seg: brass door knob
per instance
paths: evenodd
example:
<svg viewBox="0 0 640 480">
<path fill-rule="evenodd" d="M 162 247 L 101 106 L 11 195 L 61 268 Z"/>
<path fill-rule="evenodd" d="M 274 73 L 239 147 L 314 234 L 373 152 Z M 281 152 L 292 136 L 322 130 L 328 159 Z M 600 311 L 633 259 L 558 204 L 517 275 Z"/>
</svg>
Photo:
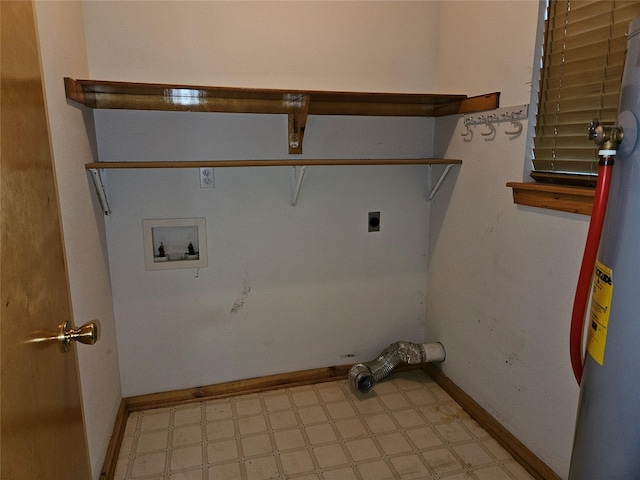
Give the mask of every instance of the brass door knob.
<svg viewBox="0 0 640 480">
<path fill-rule="evenodd" d="M 71 341 L 77 341 L 84 344 L 91 345 L 95 344 L 99 338 L 100 328 L 98 319 L 88 322 L 77 328 L 74 328 L 70 321 L 65 321 L 60 328 L 60 333 L 58 337 L 62 344 L 62 347 L 65 352 L 69 350 Z"/>
</svg>

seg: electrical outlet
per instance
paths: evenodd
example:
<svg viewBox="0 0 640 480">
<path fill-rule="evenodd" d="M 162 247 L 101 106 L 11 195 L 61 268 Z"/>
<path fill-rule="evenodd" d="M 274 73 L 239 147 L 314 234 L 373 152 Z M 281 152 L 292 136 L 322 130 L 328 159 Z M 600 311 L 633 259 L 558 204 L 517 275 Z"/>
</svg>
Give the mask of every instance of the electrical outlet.
<svg viewBox="0 0 640 480">
<path fill-rule="evenodd" d="M 213 167 L 200 167 L 200 188 L 214 188 L 215 186 L 214 171 Z"/>
</svg>

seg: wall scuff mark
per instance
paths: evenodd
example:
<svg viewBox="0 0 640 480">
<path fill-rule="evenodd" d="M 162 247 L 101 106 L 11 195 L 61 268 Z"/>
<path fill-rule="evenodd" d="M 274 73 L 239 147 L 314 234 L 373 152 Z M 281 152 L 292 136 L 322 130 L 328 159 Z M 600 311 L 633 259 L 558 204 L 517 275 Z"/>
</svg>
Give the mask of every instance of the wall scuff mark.
<svg viewBox="0 0 640 480">
<path fill-rule="evenodd" d="M 245 302 L 248 295 L 251 290 L 251 286 L 249 284 L 249 280 L 247 277 L 244 282 L 244 287 L 240 296 L 236 300 L 231 308 L 230 313 L 235 314 L 243 307 Z"/>
</svg>

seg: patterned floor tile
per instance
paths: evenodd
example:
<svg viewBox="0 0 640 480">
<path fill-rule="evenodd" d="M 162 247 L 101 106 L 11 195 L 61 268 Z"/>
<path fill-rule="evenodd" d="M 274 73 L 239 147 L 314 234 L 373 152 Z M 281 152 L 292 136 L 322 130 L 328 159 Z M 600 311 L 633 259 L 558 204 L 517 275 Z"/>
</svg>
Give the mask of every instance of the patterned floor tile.
<svg viewBox="0 0 640 480">
<path fill-rule="evenodd" d="M 474 421 L 433 380 L 420 370 L 394 373 L 377 384 L 373 392 L 363 395 L 355 391 L 346 380 L 290 388 L 131 413 L 128 418 L 115 472 L 114 480 L 264 480 L 271 479 L 312 480 L 410 480 L 418 479 L 475 480 L 528 480 L 532 478 L 491 436 Z"/>
</svg>

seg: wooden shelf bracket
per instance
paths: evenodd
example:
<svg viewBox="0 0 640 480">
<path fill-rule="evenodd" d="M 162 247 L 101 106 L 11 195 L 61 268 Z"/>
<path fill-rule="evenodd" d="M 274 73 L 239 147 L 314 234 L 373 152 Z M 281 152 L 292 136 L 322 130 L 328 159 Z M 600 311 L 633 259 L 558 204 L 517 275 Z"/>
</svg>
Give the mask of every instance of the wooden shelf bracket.
<svg viewBox="0 0 640 480">
<path fill-rule="evenodd" d="M 288 125 L 289 145 L 288 143 L 289 154 L 302 154 L 302 145 L 310 104 L 310 95 L 298 95 L 290 94 L 291 99 L 286 100 L 286 104 L 290 102 L 292 112 L 288 114 Z"/>
</svg>

